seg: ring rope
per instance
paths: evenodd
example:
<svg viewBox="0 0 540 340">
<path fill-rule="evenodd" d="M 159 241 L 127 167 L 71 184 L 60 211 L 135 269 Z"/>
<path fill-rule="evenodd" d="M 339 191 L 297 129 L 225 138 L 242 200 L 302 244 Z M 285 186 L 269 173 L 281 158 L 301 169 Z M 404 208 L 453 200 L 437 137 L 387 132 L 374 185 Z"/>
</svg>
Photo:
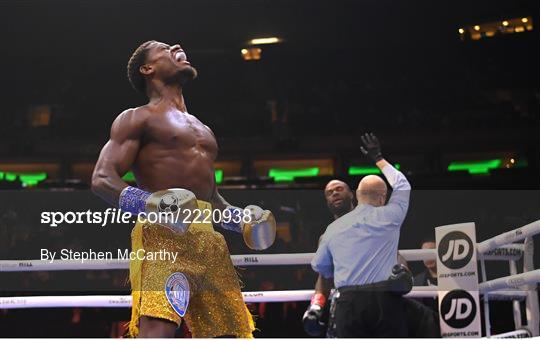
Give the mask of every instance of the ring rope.
<svg viewBox="0 0 540 340">
<path fill-rule="evenodd" d="M 56 308 L 79 307 L 131 307 L 131 295 L 84 295 L 82 296 L 36 296 L 0 297 L 0 309 L 39 308 Z M 309 301 L 314 293 L 314 290 L 308 290 L 263 291 L 242 292 L 245 303 L 276 302 Z M 404 296 L 408 298 L 437 298 L 438 292 L 431 287 L 431 290 L 423 289 L 426 287 L 413 287 L 412 291 Z M 490 298 L 494 300 L 503 300 L 514 299 L 521 300 L 526 297 L 525 292 L 517 291 L 506 291 L 500 292 L 490 293 Z"/>
<path fill-rule="evenodd" d="M 47 261 L 37 260 L 0 260 L 0 272 L 52 271 L 63 270 L 106 270 L 129 269 L 129 260 L 117 260 L 87 260 L 83 262 L 79 260 L 60 260 L 51 263 Z M 523 244 L 509 244 L 540 233 L 540 219 L 522 227 L 509 231 L 477 244 L 477 249 L 485 260 L 503 260 L 507 261 L 521 259 L 524 249 Z M 293 254 L 231 255 L 232 263 L 237 266 L 270 265 L 305 265 L 310 263 L 314 253 L 299 253 Z M 408 261 L 436 260 L 436 249 L 405 249 L 398 252 Z"/>
<path fill-rule="evenodd" d="M 519 274 L 507 276 L 503 277 L 480 283 L 478 288 L 482 291 L 492 291 L 507 288 L 517 288 L 520 286 L 536 283 L 540 281 L 540 269 L 539 269 Z"/>
<path fill-rule="evenodd" d="M 123 260 L 116 259 L 112 260 L 56 260 L 51 262 L 46 260 L 0 260 L 0 272 L 20 272 L 43 271 L 84 270 L 123 270 L 129 268 L 129 260 Z M 315 253 L 295 253 L 293 254 L 259 254 L 231 255 L 231 260 L 235 266 L 260 266 L 283 265 L 309 265 Z M 483 255 L 486 260 L 505 261 L 518 260 L 523 255 L 523 244 L 513 244 L 499 247 Z M 437 255 L 435 249 L 405 249 L 398 252 L 408 261 L 435 260 Z"/>
<path fill-rule="evenodd" d="M 131 295 L 123 296 L 45 296 L 22 297 L 0 298 L 0 309 L 40 308 L 62 307 L 69 308 L 81 307 L 94 308 L 98 307 L 121 308 L 127 308 L 131 307 L 132 299 Z M 254 292 L 243 292 L 245 303 L 265 302 L 304 301 L 308 301 L 313 293 L 313 290 L 298 290 L 296 291 L 276 291 Z M 493 338 L 504 338 L 531 337 L 531 332 L 526 329 L 518 329 L 518 330 L 491 336 Z"/>
<path fill-rule="evenodd" d="M 480 253 L 485 253 L 498 247 L 502 245 L 516 242 L 524 240 L 527 237 L 533 236 L 540 233 L 540 220 L 535 221 L 526 225 L 507 232 L 503 233 L 492 238 L 486 240 L 477 244 L 477 248 Z"/>
</svg>

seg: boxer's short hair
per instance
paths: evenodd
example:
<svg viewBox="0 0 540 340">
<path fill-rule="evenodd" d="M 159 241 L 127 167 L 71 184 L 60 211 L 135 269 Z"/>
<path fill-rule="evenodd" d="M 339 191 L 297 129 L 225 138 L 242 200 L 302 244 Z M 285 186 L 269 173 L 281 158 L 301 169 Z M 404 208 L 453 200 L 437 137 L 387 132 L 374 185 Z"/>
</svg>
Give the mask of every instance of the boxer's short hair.
<svg viewBox="0 0 540 340">
<path fill-rule="evenodd" d="M 132 86 L 136 91 L 141 93 L 145 93 L 146 89 L 146 83 L 144 77 L 140 72 L 139 69 L 146 61 L 146 60 L 151 43 L 157 42 L 155 40 L 151 40 L 143 43 L 134 51 L 128 62 L 127 67 L 127 75 L 130 82 Z"/>
</svg>

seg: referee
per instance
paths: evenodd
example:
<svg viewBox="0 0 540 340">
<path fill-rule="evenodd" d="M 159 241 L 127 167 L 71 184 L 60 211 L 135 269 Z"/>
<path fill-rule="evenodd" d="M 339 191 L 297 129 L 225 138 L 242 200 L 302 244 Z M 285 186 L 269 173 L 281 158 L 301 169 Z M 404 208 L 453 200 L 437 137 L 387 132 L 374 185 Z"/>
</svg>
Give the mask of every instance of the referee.
<svg viewBox="0 0 540 340">
<path fill-rule="evenodd" d="M 338 296 L 334 313 L 336 337 L 407 337 L 407 328 L 403 299 L 400 294 L 391 291 L 388 279 L 391 274 L 397 257 L 400 228 L 407 212 L 411 187 L 405 176 L 386 161 L 382 156 L 379 141 L 373 134 L 366 134 L 361 137 L 363 145 L 361 149 L 363 154 L 370 157 L 382 172 L 394 191 L 386 205 L 387 186 L 379 176 L 366 176 L 360 181 L 356 194 L 359 203 L 355 209 L 330 224 L 322 237 L 317 251 L 311 263 L 313 269 L 325 278 L 334 278 L 334 284 L 338 291 Z"/>
</svg>

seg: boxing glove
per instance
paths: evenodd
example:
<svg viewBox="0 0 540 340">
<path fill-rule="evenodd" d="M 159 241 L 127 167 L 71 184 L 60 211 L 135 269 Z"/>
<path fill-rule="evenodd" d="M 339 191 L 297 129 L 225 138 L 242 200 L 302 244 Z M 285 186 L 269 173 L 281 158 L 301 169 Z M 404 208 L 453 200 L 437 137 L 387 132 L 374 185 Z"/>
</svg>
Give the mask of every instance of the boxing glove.
<svg viewBox="0 0 540 340">
<path fill-rule="evenodd" d="M 276 221 L 271 211 L 263 209 L 255 205 L 250 205 L 243 209 L 232 206 L 227 207 L 226 210 L 230 213 L 223 213 L 224 218 L 221 224 L 223 228 L 237 232 L 242 233 L 245 243 L 250 249 L 259 250 L 263 250 L 269 248 L 275 240 L 276 234 Z M 229 216 L 232 218 L 225 218 Z"/>
<path fill-rule="evenodd" d="M 326 327 L 326 324 L 323 319 L 323 311 L 326 300 L 323 294 L 317 293 L 312 297 L 311 302 L 308 308 L 304 314 L 302 319 L 304 330 L 311 336 L 320 336 L 324 331 Z"/>
<path fill-rule="evenodd" d="M 397 264 L 393 266 L 391 275 L 389 276 L 388 280 L 390 284 L 390 290 L 395 293 L 399 295 L 404 295 L 408 293 L 412 290 L 413 284 L 413 278 L 412 274 L 408 268 L 402 264 Z"/>
<path fill-rule="evenodd" d="M 146 217 L 151 220 L 157 219 L 156 224 L 164 226 L 178 233 L 182 234 L 186 232 L 191 223 L 187 217 L 191 216 L 193 211 L 197 209 L 197 200 L 194 194 L 189 190 L 178 188 L 167 189 L 151 193 L 145 191 L 134 187 L 128 186 L 121 192 L 119 200 L 119 206 L 121 210 L 142 217 Z M 154 214 L 157 216 L 150 218 L 150 214 Z"/>
</svg>

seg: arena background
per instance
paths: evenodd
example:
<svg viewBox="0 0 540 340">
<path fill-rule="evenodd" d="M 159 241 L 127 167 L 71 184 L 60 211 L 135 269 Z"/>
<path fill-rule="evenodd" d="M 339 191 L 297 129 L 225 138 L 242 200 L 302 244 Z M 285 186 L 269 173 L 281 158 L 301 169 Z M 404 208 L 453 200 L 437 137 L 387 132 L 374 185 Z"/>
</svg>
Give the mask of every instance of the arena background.
<svg viewBox="0 0 540 340">
<path fill-rule="evenodd" d="M 0 221 L 0 259 L 36 259 L 42 247 L 116 248 L 129 246 L 129 227 L 63 226 L 52 228 L 39 224 L 39 211 L 61 207 L 103 209 L 106 205 L 89 192 L 89 179 L 99 151 L 107 139 L 111 121 L 124 109 L 144 104 L 144 97 L 133 92 L 126 78 L 126 62 L 136 46 L 149 39 L 181 44 L 200 76 L 184 90 L 189 111 L 213 129 L 220 146 L 216 177 L 225 196 L 235 203 L 259 203 L 274 210 L 280 224 L 278 241 L 267 253 L 315 252 L 318 237 L 330 221 L 321 190 L 329 179 L 339 177 L 355 187 L 362 176 L 374 169 L 359 153 L 359 134 L 371 130 L 380 137 L 385 157 L 400 167 L 414 187 L 410 211 L 401 235 L 400 249 L 418 248 L 423 238 L 432 235 L 434 226 L 475 221 L 478 241 L 539 219 L 540 106 L 538 16 L 540 6 L 534 1 L 260 1 L 4 1 L 0 2 L 0 26 L 2 75 L 0 141 Z M 26 310 L 0 310 L 0 336 L 120 336 L 120 322 L 129 319 L 129 310 L 85 309 Z M 77 294 L 107 291 L 125 295 L 127 271 L 90 271 L 74 273 L 0 273 L 0 295 Z M 260 316 L 256 336 L 305 337 L 300 320 L 307 303 L 269 303 L 250 306 Z M 306 289 L 312 287 L 316 277 L 308 266 L 240 269 L 247 290 Z M 494 333 L 513 329 L 510 302 L 492 303 L 492 324 Z M 226 233 L 232 254 L 249 253 L 238 236 Z M 251 38 L 278 37 L 280 43 L 252 46 Z M 507 266 L 489 265 L 488 277 L 507 275 Z M 422 271 L 422 263 L 415 263 L 412 270 Z M 260 54 L 260 60 L 244 60 Z"/>
</svg>

